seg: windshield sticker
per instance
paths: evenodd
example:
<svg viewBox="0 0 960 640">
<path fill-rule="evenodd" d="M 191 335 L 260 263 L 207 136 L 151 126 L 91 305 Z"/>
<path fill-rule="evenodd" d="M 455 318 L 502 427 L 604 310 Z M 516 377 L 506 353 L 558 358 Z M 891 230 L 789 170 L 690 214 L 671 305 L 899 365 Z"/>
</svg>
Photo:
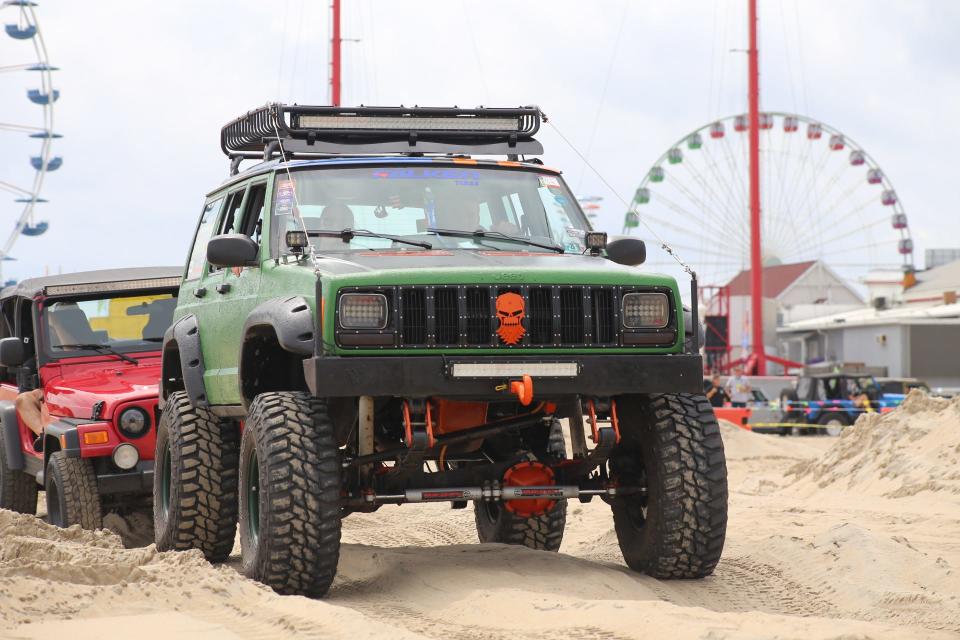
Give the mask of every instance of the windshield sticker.
<svg viewBox="0 0 960 640">
<path fill-rule="evenodd" d="M 429 179 L 452 180 L 457 186 L 479 186 L 480 172 L 473 169 L 449 168 L 386 168 L 374 170 L 371 177 L 383 179 L 422 180 Z"/>
<path fill-rule="evenodd" d="M 279 180 L 277 184 L 277 191 L 275 209 L 275 215 L 288 215 L 293 211 L 295 200 L 295 193 L 296 185 L 295 180 L 290 179 L 286 180 Z"/>
<path fill-rule="evenodd" d="M 562 189 L 561 184 L 559 180 L 556 176 L 542 175 L 539 178 L 540 185 L 549 189 L 553 189 L 558 190 Z"/>
</svg>

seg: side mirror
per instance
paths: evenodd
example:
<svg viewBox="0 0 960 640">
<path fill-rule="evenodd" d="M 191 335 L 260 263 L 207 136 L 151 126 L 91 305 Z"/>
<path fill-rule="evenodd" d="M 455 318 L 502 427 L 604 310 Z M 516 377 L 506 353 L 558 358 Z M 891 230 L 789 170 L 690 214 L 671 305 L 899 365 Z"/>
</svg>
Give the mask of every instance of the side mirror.
<svg viewBox="0 0 960 640">
<path fill-rule="evenodd" d="M 259 250 L 259 245 L 248 236 L 241 234 L 226 234 L 213 237 L 207 245 L 207 259 L 210 264 L 219 267 L 235 267 L 252 266 L 256 264 Z"/>
<path fill-rule="evenodd" d="M 26 352 L 22 339 L 17 337 L 10 337 L 0 340 L 0 365 L 12 368 L 20 367 L 26 359 Z"/>
<path fill-rule="evenodd" d="M 607 258 L 616 263 L 631 266 L 636 266 L 645 262 L 646 256 L 645 242 L 635 238 L 619 238 L 608 243 L 606 247 Z"/>
</svg>

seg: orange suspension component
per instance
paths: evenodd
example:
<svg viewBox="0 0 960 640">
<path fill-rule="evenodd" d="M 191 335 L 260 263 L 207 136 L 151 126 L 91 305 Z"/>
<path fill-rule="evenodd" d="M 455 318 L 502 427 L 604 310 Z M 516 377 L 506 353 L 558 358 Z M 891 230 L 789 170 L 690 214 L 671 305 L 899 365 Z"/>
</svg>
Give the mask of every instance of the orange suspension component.
<svg viewBox="0 0 960 640">
<path fill-rule="evenodd" d="M 599 444 L 599 428 L 594 399 L 587 400 L 589 420 L 592 432 L 590 437 L 595 444 Z M 611 399 L 610 414 L 610 423 L 615 435 L 615 442 L 619 443 L 621 439 L 618 417 L 617 417 L 615 400 Z"/>
</svg>

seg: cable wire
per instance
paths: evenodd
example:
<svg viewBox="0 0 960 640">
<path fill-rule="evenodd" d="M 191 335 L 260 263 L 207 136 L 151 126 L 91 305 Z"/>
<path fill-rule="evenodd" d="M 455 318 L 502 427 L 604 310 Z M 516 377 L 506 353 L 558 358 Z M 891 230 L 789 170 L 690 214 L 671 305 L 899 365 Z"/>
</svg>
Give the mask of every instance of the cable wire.
<svg viewBox="0 0 960 640">
<path fill-rule="evenodd" d="M 628 210 L 632 210 L 632 205 L 627 202 L 619 193 L 558 128 L 553 121 L 543 116 L 543 120 L 552 127 L 557 134 L 598 178 L 608 189 Z M 642 217 L 637 214 L 640 222 L 660 244 L 661 249 L 671 256 L 684 270 L 690 276 L 695 277 L 695 273 L 690 266 L 685 263 L 669 244 L 661 238 L 657 232 L 644 221 Z"/>
</svg>

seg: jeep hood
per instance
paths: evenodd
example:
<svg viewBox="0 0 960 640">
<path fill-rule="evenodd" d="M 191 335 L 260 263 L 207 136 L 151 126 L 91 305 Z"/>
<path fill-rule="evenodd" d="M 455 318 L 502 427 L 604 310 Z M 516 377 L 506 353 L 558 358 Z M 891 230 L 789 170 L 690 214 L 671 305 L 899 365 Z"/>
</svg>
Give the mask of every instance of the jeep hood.
<svg viewBox="0 0 960 640">
<path fill-rule="evenodd" d="M 431 250 L 422 251 L 414 249 L 407 251 L 380 251 L 348 252 L 315 257 L 315 265 L 318 271 L 335 277 L 379 271 L 390 271 L 444 269 L 492 269 L 501 271 L 505 269 L 520 271 L 532 270 L 537 271 L 592 272 L 599 276 L 643 277 L 660 276 L 645 270 L 642 264 L 636 267 L 621 265 L 601 257 L 572 254 L 521 251 Z"/>
<path fill-rule="evenodd" d="M 116 359 L 72 363 L 63 360 L 42 368 L 46 402 L 51 415 L 64 417 L 91 418 L 93 407 L 97 402 L 105 402 L 100 416 L 107 419 L 111 418 L 116 407 L 129 401 L 155 397 L 158 392 L 158 386 L 161 369 L 161 361 L 159 355 L 130 354 L 140 362 L 136 365 Z"/>
</svg>

